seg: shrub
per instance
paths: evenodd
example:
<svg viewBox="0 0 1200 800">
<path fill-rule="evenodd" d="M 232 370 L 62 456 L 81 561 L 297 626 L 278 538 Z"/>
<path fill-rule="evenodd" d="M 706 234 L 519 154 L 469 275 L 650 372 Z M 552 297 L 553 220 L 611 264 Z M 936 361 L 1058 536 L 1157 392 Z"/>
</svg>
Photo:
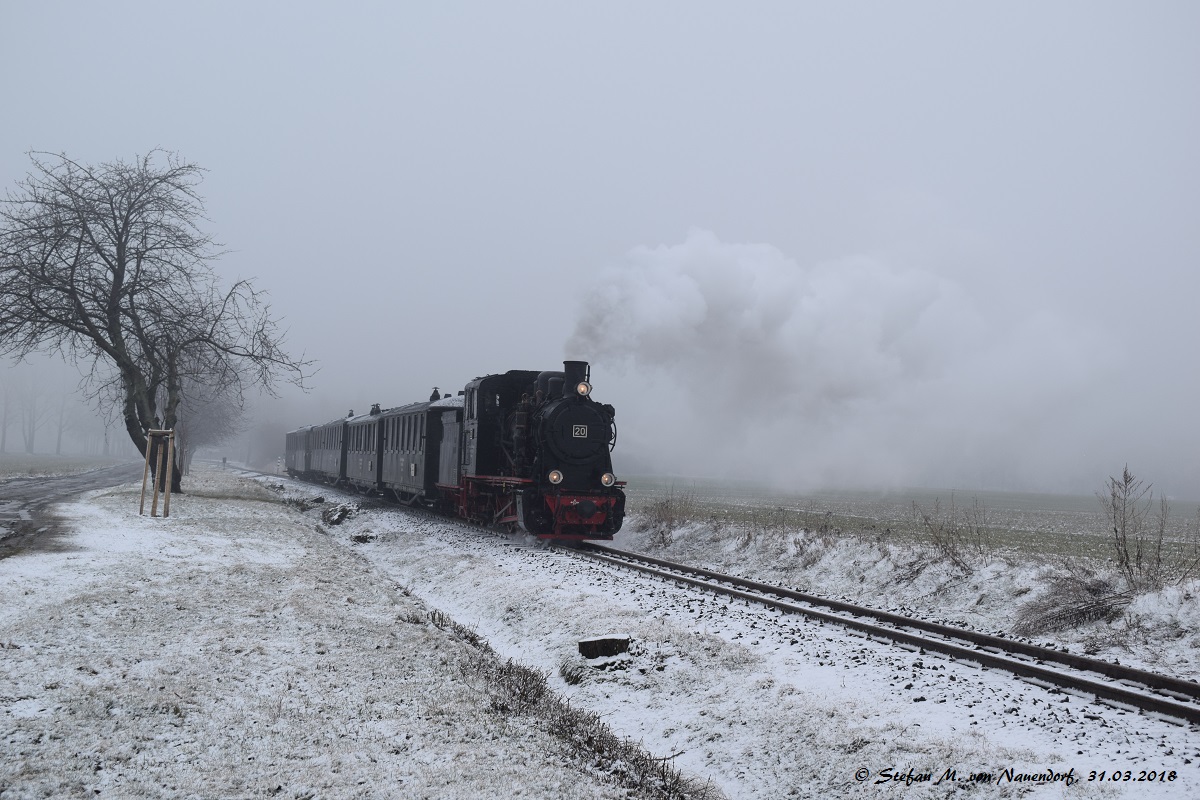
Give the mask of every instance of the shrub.
<svg viewBox="0 0 1200 800">
<path fill-rule="evenodd" d="M 939 499 L 935 499 L 932 509 L 928 512 L 914 501 L 912 506 L 914 515 L 920 527 L 929 537 L 929 543 L 934 551 L 965 573 L 973 572 L 972 561 L 987 554 L 991 549 L 991 535 L 987 524 L 986 511 L 976 497 L 969 509 L 956 509 L 952 495 L 948 511 L 943 514 Z"/>
</svg>

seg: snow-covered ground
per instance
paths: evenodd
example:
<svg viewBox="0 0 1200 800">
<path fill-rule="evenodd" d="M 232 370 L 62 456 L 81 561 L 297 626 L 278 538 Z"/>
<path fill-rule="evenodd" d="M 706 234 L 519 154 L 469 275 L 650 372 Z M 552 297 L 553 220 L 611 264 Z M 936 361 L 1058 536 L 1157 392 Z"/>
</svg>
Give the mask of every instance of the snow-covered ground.
<svg viewBox="0 0 1200 800">
<path fill-rule="evenodd" d="M 640 576 L 403 511 L 375 508 L 349 519 L 332 534 L 359 550 L 431 603 L 474 628 L 500 652 L 551 673 L 570 702 L 603 713 L 612 726 L 693 773 L 711 777 L 730 797 L 794 797 L 878 791 L 882 772 L 939 776 L 954 769 L 962 782 L 974 772 L 1070 773 L 1082 781 L 1068 788 L 1071 795 L 1192 796 L 1200 784 L 1196 735 L 1188 728 L 1094 704 L 1088 699 L 1049 691 L 1002 674 L 865 640 L 843 630 L 661 584 Z M 578 639 L 611 632 L 631 633 L 636 652 L 603 670 L 587 666 L 575 653 Z M 1173 782 L 1088 783 L 1090 772 L 1130 770 L 1132 778 L 1176 772 Z M 949 782 L 925 788 L 931 796 L 947 795 Z M 1029 786 L 1001 782 L 998 791 L 1019 793 Z M 585 677 L 574 686 L 561 677 L 577 670 Z M 861 768 L 871 773 L 862 784 L 854 777 Z"/>
<path fill-rule="evenodd" d="M 1042 689 L 999 673 L 866 640 L 839 629 L 700 594 L 405 510 L 370 506 L 336 526 L 318 526 L 320 506 L 303 514 L 276 501 L 280 493 L 219 473 L 205 473 L 195 491 L 173 501 L 171 521 L 138 518 L 131 488 L 99 493 L 67 509 L 77 530 L 77 552 L 29 555 L 0 561 L 0 742 L 0 798 L 88 793 L 99 788 L 103 796 L 621 797 L 619 790 L 560 755 L 561 746 L 535 726 L 492 715 L 460 668 L 469 647 L 426 623 L 424 603 L 475 629 L 497 652 L 550 674 L 550 686 L 576 706 L 598 712 L 614 730 L 737 798 L 862 796 L 902 790 L 906 797 L 944 797 L 965 788 L 972 773 L 991 772 L 997 796 L 1082 797 L 1192 797 L 1200 794 L 1200 741 L 1192 729 Z M 632 653 L 596 664 L 577 656 L 578 639 L 612 631 L 633 635 Z M 772 551 L 743 548 L 741 571 L 770 570 Z M 1074 785 L 1005 781 L 1008 768 L 1016 775 L 1072 774 Z M 287 481 L 270 480 L 295 497 L 335 494 Z M 630 548 L 644 544 L 633 530 L 618 537 Z"/>
<path fill-rule="evenodd" d="M 174 497 L 170 520 L 137 516 L 137 486 L 94 493 L 83 502 L 61 507 L 75 531 L 73 552 L 29 553 L 0 561 L 0 797 L 205 797 L 339 798 L 344 797 L 625 797 L 615 785 L 567 762 L 561 743 L 536 727 L 489 711 L 487 692 L 473 683 L 470 647 L 429 623 L 428 608 L 399 589 L 389 575 L 251 481 L 218 472 L 193 476 L 189 494 Z"/>
</svg>

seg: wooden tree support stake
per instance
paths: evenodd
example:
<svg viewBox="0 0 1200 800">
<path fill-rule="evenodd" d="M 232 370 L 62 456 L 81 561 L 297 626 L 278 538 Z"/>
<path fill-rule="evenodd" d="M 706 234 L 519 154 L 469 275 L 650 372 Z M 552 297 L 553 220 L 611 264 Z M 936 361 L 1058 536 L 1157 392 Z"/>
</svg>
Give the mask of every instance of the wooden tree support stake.
<svg viewBox="0 0 1200 800">
<path fill-rule="evenodd" d="M 151 430 L 146 433 L 148 438 L 139 509 L 139 515 L 144 515 L 146 484 L 150 471 L 151 455 L 157 452 L 158 458 L 153 483 L 151 514 L 152 518 L 158 516 L 157 512 L 160 480 L 165 488 L 163 495 L 163 518 L 169 517 L 174 457 L 175 432 L 171 430 Z"/>
</svg>

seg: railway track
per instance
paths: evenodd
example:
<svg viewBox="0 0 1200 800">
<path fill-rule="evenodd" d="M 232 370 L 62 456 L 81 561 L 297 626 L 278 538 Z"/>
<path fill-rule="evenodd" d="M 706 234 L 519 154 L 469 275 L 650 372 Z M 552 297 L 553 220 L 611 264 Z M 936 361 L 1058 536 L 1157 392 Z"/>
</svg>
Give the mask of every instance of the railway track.
<svg viewBox="0 0 1200 800">
<path fill-rule="evenodd" d="M 1094 697 L 1110 704 L 1200 725 L 1200 684 L 1050 648 L 881 611 L 625 551 L 590 541 L 584 548 L 562 548 L 575 554 L 773 608 L 841 625 L 875 639 L 893 642 L 1011 673 L 1036 684 Z"/>
<path fill-rule="evenodd" d="M 581 547 L 557 547 L 564 551 L 780 610 L 840 625 L 877 640 L 892 642 L 1010 673 L 1047 688 L 1064 690 L 1122 707 L 1200 726 L 1200 684 L 1193 682 L 1038 645 L 878 610 L 621 550 L 593 541 Z M 424 512 L 445 522 L 448 518 Z"/>
</svg>

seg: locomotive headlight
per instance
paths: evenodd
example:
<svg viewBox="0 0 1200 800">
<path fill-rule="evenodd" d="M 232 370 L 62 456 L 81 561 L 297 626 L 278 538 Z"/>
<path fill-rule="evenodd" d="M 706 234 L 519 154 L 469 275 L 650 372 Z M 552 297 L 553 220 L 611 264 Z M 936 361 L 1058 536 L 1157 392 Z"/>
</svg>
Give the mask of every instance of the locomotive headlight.
<svg viewBox="0 0 1200 800">
<path fill-rule="evenodd" d="M 578 395 L 585 397 L 589 395 L 593 387 L 586 381 L 581 381 L 575 386 Z"/>
<path fill-rule="evenodd" d="M 606 487 L 610 487 L 614 485 L 616 481 L 615 476 L 611 473 L 606 473 L 602 475 L 601 480 L 602 485 Z"/>
<path fill-rule="evenodd" d="M 562 472 L 558 470 L 553 470 L 548 474 L 548 479 L 551 483 L 556 485 L 561 483 L 564 477 Z"/>
</svg>

